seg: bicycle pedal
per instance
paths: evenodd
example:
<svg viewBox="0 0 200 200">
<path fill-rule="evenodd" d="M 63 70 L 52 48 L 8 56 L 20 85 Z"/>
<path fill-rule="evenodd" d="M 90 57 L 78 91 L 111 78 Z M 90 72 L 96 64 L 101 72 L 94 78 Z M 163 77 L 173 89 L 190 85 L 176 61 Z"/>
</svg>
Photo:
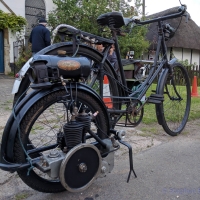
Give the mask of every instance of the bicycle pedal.
<svg viewBox="0 0 200 200">
<path fill-rule="evenodd" d="M 151 94 L 148 98 L 147 102 L 150 103 L 155 104 L 159 104 L 163 102 L 164 100 L 164 96 L 163 95 L 155 94 Z"/>
</svg>

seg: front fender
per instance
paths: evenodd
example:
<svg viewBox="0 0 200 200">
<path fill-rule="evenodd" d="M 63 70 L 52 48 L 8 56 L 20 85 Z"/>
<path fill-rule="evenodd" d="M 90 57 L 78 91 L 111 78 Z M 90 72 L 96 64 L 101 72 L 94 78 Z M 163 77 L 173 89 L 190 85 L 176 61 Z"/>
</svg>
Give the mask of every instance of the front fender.
<svg viewBox="0 0 200 200">
<path fill-rule="evenodd" d="M 14 116 L 14 112 L 12 112 L 4 130 L 2 138 L 1 153 L 1 161 L 2 163 L 3 158 L 10 162 L 13 162 L 13 151 L 15 138 L 17 133 L 18 125 L 26 114 L 30 107 L 42 98 L 51 93 L 63 89 L 63 86 L 59 85 L 57 85 L 50 89 L 46 90 L 36 90 L 32 92 L 28 95 L 16 106 L 15 111 L 16 119 L 18 120 L 15 120 Z M 102 109 L 107 115 L 108 128 L 107 132 L 108 134 L 110 129 L 109 124 L 109 118 L 106 107 L 99 95 L 89 87 L 87 85 L 80 83 L 72 83 L 73 84 L 67 85 L 66 84 L 67 88 L 71 87 L 75 89 L 77 86 L 77 90 L 84 91 L 84 93 L 89 93 L 87 94 L 92 95 L 101 106 Z"/>
</svg>

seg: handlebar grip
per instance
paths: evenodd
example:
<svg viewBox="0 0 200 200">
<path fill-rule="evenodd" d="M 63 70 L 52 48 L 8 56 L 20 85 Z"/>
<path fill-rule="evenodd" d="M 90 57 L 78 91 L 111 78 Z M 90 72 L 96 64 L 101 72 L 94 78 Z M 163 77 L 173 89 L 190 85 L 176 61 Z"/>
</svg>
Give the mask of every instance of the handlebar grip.
<svg viewBox="0 0 200 200">
<path fill-rule="evenodd" d="M 183 5 L 178 8 L 178 12 L 185 12 L 187 8 L 187 6 L 185 5 Z"/>
</svg>

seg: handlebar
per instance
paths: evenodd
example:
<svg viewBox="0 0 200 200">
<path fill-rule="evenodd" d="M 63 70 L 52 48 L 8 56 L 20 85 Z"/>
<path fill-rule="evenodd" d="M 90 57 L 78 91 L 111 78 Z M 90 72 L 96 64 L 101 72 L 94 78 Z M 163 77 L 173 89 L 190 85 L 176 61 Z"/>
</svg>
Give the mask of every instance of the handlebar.
<svg viewBox="0 0 200 200">
<path fill-rule="evenodd" d="M 134 22 L 135 24 L 142 25 L 149 24 L 154 22 L 166 20 L 167 19 L 176 18 L 183 15 L 185 12 L 187 8 L 187 6 L 185 5 L 183 5 L 178 8 L 178 13 L 176 13 L 168 15 L 161 17 L 155 18 L 150 20 L 140 21 L 138 19 L 134 19 L 134 17 L 132 18 L 131 19 L 129 23 Z"/>
</svg>

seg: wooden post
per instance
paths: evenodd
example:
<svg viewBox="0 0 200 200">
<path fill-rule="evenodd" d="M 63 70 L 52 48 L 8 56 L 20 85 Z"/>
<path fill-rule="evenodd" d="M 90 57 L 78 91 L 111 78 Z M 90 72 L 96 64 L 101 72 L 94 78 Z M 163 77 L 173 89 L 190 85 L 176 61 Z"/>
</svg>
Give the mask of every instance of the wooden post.
<svg viewBox="0 0 200 200">
<path fill-rule="evenodd" d="M 143 18 L 145 15 L 145 0 L 143 0 L 143 7 L 142 5 L 143 8 L 142 10 L 143 14 Z"/>
</svg>

